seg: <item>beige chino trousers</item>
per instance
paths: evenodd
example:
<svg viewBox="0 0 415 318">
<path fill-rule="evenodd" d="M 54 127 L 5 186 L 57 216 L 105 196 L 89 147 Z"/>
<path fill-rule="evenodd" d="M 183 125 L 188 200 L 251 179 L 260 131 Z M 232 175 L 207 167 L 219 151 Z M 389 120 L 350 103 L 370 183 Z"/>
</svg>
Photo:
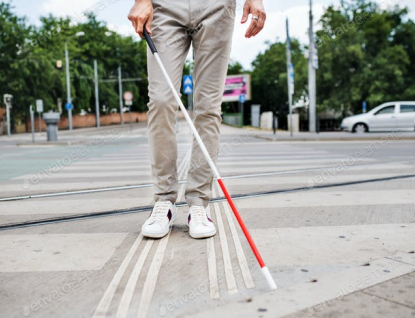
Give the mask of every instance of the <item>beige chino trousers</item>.
<svg viewBox="0 0 415 318">
<path fill-rule="evenodd" d="M 160 56 L 175 87 L 178 91 L 181 85 L 183 66 L 191 44 L 194 49 L 194 123 L 212 158 L 216 160 L 218 155 L 220 132 L 222 98 L 227 71 L 234 25 L 235 11 L 235 0 L 153 0 L 154 14 L 154 20 L 152 26 L 152 37 Z M 178 189 L 177 149 L 175 125 L 178 106 L 151 52 L 147 50 L 149 89 L 148 133 L 153 181 L 155 188 L 154 198 L 156 202 L 169 200 L 173 203 L 177 201 Z M 213 175 L 197 143 L 193 139 L 191 162 L 188 174 L 185 195 L 188 206 L 199 205 L 207 206 L 211 195 Z"/>
</svg>

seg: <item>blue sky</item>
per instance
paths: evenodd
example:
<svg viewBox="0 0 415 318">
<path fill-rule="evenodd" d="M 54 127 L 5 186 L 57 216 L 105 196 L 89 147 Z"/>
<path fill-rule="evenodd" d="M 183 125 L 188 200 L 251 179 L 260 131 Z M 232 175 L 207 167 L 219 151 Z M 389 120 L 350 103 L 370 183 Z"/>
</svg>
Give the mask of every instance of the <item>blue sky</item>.
<svg viewBox="0 0 415 318">
<path fill-rule="evenodd" d="M 242 63 L 245 68 L 250 68 L 252 62 L 257 54 L 264 50 L 267 46 L 265 41 L 274 41 L 278 38 L 284 40 L 285 38 L 285 19 L 287 16 L 290 20 L 290 26 L 291 36 L 298 38 L 304 43 L 307 42 L 308 14 L 308 0 L 292 0 L 288 1 L 274 0 L 264 0 L 264 4 L 267 12 L 267 22 L 263 31 L 253 39 L 244 39 L 244 34 L 247 26 L 239 23 L 242 13 L 241 8 L 245 0 L 237 0 L 238 6 L 231 58 Z M 107 23 L 109 28 L 124 34 L 134 34 L 130 23 L 127 19 L 128 12 L 134 1 L 133 0 L 24 0 L 5 0 L 12 3 L 17 14 L 26 16 L 31 24 L 39 24 L 39 17 L 51 13 L 58 16 L 70 16 L 78 19 L 85 10 L 92 10 L 96 12 L 99 18 Z M 402 6 L 408 6 L 410 9 L 410 17 L 415 20 L 415 0 L 375 0 L 383 6 L 387 6 L 395 4 Z M 317 22 L 325 7 L 331 4 L 338 4 L 341 0 L 313 0 L 313 8 L 315 17 Z"/>
</svg>

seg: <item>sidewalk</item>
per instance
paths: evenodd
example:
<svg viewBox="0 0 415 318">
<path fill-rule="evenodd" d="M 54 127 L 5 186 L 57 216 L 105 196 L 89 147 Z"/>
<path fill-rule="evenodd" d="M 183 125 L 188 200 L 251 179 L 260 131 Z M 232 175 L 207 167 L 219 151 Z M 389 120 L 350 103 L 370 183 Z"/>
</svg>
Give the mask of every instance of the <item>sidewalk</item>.
<svg viewBox="0 0 415 318">
<path fill-rule="evenodd" d="M 272 131 L 265 131 L 249 127 L 244 127 L 243 130 L 248 130 L 253 132 L 257 138 L 272 141 L 354 141 L 377 140 L 384 138 L 404 140 L 415 140 L 415 132 L 377 132 L 361 134 L 346 132 L 322 132 L 318 133 L 300 132 L 293 133 L 291 137 L 289 131 L 278 130 L 275 136 Z"/>
<path fill-rule="evenodd" d="M 223 196 L 215 182 L 210 212 L 218 231 L 217 235 L 207 240 L 194 240 L 189 237 L 187 223 L 188 208 L 185 203 L 178 207 L 178 217 L 169 235 L 159 241 L 144 238 L 139 231 L 153 205 L 149 150 L 144 122 L 132 128 L 115 126 L 61 132 L 60 139 L 63 143 L 50 146 L 31 144 L 31 134 L 0 137 L 0 318 L 146 317 L 153 318 L 212 317 L 241 318 L 300 318 L 313 317 L 330 318 L 415 317 L 415 148 L 412 140 L 394 140 L 356 159 L 355 154 L 373 144 L 365 140 L 326 142 L 313 140 L 275 143 L 252 135 L 253 130 L 222 126 L 221 147 L 218 168 L 255 242 L 279 289 L 271 292 L 227 202 L 218 200 Z M 186 172 L 190 164 L 191 134 L 185 122 L 180 121 L 178 139 L 180 191 L 178 202 L 184 202 Z M 104 138 L 112 133 L 114 138 Z"/>
<path fill-rule="evenodd" d="M 291 137 L 289 131 L 278 130 L 275 136 L 272 131 L 266 131 L 248 126 L 242 128 L 225 125 L 222 125 L 221 132 L 227 134 L 242 134 L 242 132 L 246 132 L 258 139 L 269 141 L 363 141 L 367 141 L 387 139 L 390 140 L 415 140 L 415 132 L 387 132 L 358 134 L 347 132 L 324 132 L 318 133 L 300 132 L 294 133 Z M 136 134 L 145 135 L 147 125 L 146 121 L 130 125 L 128 124 L 122 125 L 113 125 L 90 128 L 75 129 L 71 131 L 68 130 L 58 131 L 58 142 L 46 142 L 46 132 L 35 132 L 35 143 L 32 143 L 32 133 L 14 134 L 10 137 L 4 135 L 0 136 L 0 144 L 14 144 L 20 146 L 33 146 L 52 145 L 56 146 L 63 145 L 73 145 L 86 143 L 88 138 L 92 138 L 95 136 L 104 135 L 112 131 L 126 136 Z M 179 120 L 181 129 L 178 133 L 182 134 L 184 130 L 190 133 L 184 119 Z"/>
<path fill-rule="evenodd" d="M 32 133 L 28 133 L 12 134 L 11 136 L 3 135 L 0 136 L 0 144 L 4 144 L 22 146 L 46 146 L 44 145 L 55 146 L 72 145 L 85 143 L 90 139 L 95 138 L 98 136 L 103 136 L 110 133 L 124 135 L 145 134 L 147 123 L 145 122 L 120 125 L 112 125 L 88 128 L 82 128 L 71 130 L 64 130 L 58 131 L 58 142 L 48 142 L 45 131 L 34 133 L 35 141 L 33 144 L 32 139 Z"/>
</svg>

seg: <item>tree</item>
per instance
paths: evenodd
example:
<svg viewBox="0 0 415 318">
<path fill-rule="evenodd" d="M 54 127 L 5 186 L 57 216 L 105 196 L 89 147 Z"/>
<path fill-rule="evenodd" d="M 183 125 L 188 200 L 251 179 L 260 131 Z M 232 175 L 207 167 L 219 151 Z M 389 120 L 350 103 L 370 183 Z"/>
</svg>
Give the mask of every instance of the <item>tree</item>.
<svg viewBox="0 0 415 318">
<path fill-rule="evenodd" d="M 316 41 L 319 55 L 319 68 L 317 72 L 317 99 L 318 111 L 329 110 L 360 112 L 363 101 L 367 101 L 370 107 L 375 107 L 381 103 L 393 100 L 415 100 L 415 26 L 414 22 L 407 18 L 407 9 L 396 6 L 392 8 L 382 8 L 374 2 L 363 0 L 342 1 L 340 7 L 328 6 L 320 20 L 321 30 L 317 31 Z M 287 95 L 287 84 L 285 42 L 276 41 L 263 53 L 259 54 L 253 63 L 252 80 L 254 102 L 261 104 L 264 111 L 274 109 L 280 113 L 280 120 L 285 121 L 285 116 L 288 112 Z M 295 100 L 308 91 L 307 82 L 308 75 L 307 61 L 303 56 L 305 48 L 293 39 L 292 44 L 292 59 L 295 66 Z"/>
<path fill-rule="evenodd" d="M 252 81 L 253 101 L 261 105 L 261 111 L 274 111 L 279 113 L 280 122 L 283 126 L 286 125 L 286 116 L 289 112 L 288 101 L 286 46 L 285 43 L 277 41 L 276 43 L 270 44 L 267 50 L 263 53 L 259 54 L 253 62 Z M 294 65 L 295 77 L 295 91 L 294 100 L 299 99 L 307 88 L 307 62 L 304 56 L 303 49 L 300 44 L 296 39 L 291 39 L 292 61 Z"/>
<path fill-rule="evenodd" d="M 245 71 L 242 65 L 242 64 L 237 61 L 231 60 L 229 63 L 228 67 L 228 71 L 227 74 L 230 75 L 237 75 L 247 73 L 249 72 Z"/>
<path fill-rule="evenodd" d="M 11 112 L 12 122 L 22 120 L 20 115 L 23 111 L 23 108 L 27 102 L 26 93 L 30 90 L 22 79 L 26 74 L 30 72 L 26 67 L 21 58 L 22 50 L 32 29 L 26 26 L 26 20 L 17 16 L 12 13 L 10 4 L 6 3 L 0 3 L 0 70 L 0 92 L 14 95 L 14 103 Z M 40 60 L 32 69 L 34 71 L 42 64 Z"/>
<path fill-rule="evenodd" d="M 73 24 L 70 18 L 58 18 L 51 15 L 42 17 L 40 26 L 30 26 L 24 17 L 17 17 L 9 3 L 0 3 L 0 94 L 10 93 L 15 97 L 12 112 L 12 123 L 24 122 L 28 115 L 29 105 L 34 104 L 36 99 L 43 99 L 46 111 L 56 109 L 58 100 L 66 102 L 66 89 L 65 64 L 61 70 L 56 67 L 56 60 L 65 60 L 64 47 L 67 40 L 70 54 L 71 86 L 75 107 L 74 114 L 84 111 L 95 112 L 94 76 L 93 61 L 98 60 L 100 87 L 100 104 L 119 110 L 118 82 L 103 82 L 102 79 L 117 79 L 120 65 L 123 78 L 132 78 L 141 80 L 123 83 L 124 90 L 132 91 L 134 95 L 134 110 L 145 111 L 148 100 L 147 93 L 147 82 L 146 42 L 137 38 L 125 37 L 112 31 L 92 13 L 86 14 L 87 20 L 82 23 Z M 415 23 L 407 17 L 408 9 L 397 6 L 389 8 L 380 7 L 376 2 L 365 0 L 342 0 L 340 6 L 328 6 L 320 20 L 321 28 L 316 35 L 320 66 L 317 72 L 317 103 L 319 112 L 326 109 L 360 112 L 362 102 L 367 100 L 370 108 L 391 100 L 415 100 Z M 273 110 L 279 113 L 281 126 L 284 127 L 288 110 L 286 55 L 284 42 L 277 40 L 255 58 L 251 74 L 253 98 L 251 102 L 261 104 L 263 111 Z M 291 45 L 293 62 L 295 69 L 295 101 L 307 92 L 307 61 L 304 56 L 306 48 L 293 38 Z M 236 61 L 231 61 L 228 70 L 230 75 L 248 72 Z M 235 111 L 236 107 L 230 103 L 224 103 L 223 111 Z M 79 31 L 86 32 L 84 37 L 72 37 Z M 184 73 L 188 74 L 188 64 Z"/>
<path fill-rule="evenodd" d="M 413 75 L 415 59 L 415 32 L 414 23 L 410 20 L 406 20 L 407 9 L 396 6 L 390 9 L 382 9 L 376 3 L 363 0 L 356 1 L 343 1 L 339 9 L 332 6 L 327 8 L 321 19 L 322 29 L 317 32 L 317 43 L 319 50 L 320 68 L 317 73 L 317 101 L 320 110 L 327 108 L 341 110 L 349 110 L 355 113 L 360 112 L 363 101 L 368 101 L 370 107 L 375 107 L 381 103 L 394 100 L 415 99 L 414 79 Z"/>
<path fill-rule="evenodd" d="M 10 4 L 0 3 L 0 32 L 2 36 L 0 40 L 0 92 L 14 95 L 14 103 L 12 111 L 12 126 L 19 122 L 24 122 L 28 115 L 29 105 L 34 104 L 36 99 L 43 99 L 46 111 L 57 108 L 58 99 L 65 103 L 67 98 L 65 63 L 60 70 L 55 66 L 58 60 L 65 61 L 65 41 L 67 41 L 70 55 L 71 92 L 73 100 L 75 114 L 84 111 L 95 112 L 94 75 L 94 60 L 98 60 L 100 87 L 100 105 L 119 110 L 118 82 L 114 81 L 110 82 L 102 82 L 103 79 L 118 79 L 118 67 L 121 66 L 123 78 L 132 78 L 140 80 L 124 83 L 124 91 L 128 90 L 134 92 L 134 110 L 145 111 L 147 102 L 146 45 L 144 41 L 137 41 L 131 37 L 123 37 L 115 32 L 111 32 L 103 22 L 97 20 L 96 16 L 91 13 L 87 14 L 87 22 L 72 25 L 70 18 L 57 18 L 51 15 L 40 18 L 41 25 L 37 27 L 27 25 L 25 18 L 20 18 L 13 13 Z M 82 31 L 86 34 L 82 37 L 73 37 L 76 33 Z"/>
</svg>

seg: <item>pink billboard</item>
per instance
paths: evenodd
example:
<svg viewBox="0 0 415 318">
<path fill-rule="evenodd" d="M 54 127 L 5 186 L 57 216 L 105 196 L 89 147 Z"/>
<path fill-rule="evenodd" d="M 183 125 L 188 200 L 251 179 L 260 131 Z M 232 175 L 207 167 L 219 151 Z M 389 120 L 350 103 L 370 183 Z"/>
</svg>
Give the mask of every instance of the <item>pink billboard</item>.
<svg viewBox="0 0 415 318">
<path fill-rule="evenodd" d="M 243 74 L 239 75 L 228 76 L 225 83 L 225 87 L 223 97 L 223 102 L 239 101 L 239 95 L 245 95 L 247 100 L 251 100 L 251 83 L 249 74 Z"/>
</svg>

